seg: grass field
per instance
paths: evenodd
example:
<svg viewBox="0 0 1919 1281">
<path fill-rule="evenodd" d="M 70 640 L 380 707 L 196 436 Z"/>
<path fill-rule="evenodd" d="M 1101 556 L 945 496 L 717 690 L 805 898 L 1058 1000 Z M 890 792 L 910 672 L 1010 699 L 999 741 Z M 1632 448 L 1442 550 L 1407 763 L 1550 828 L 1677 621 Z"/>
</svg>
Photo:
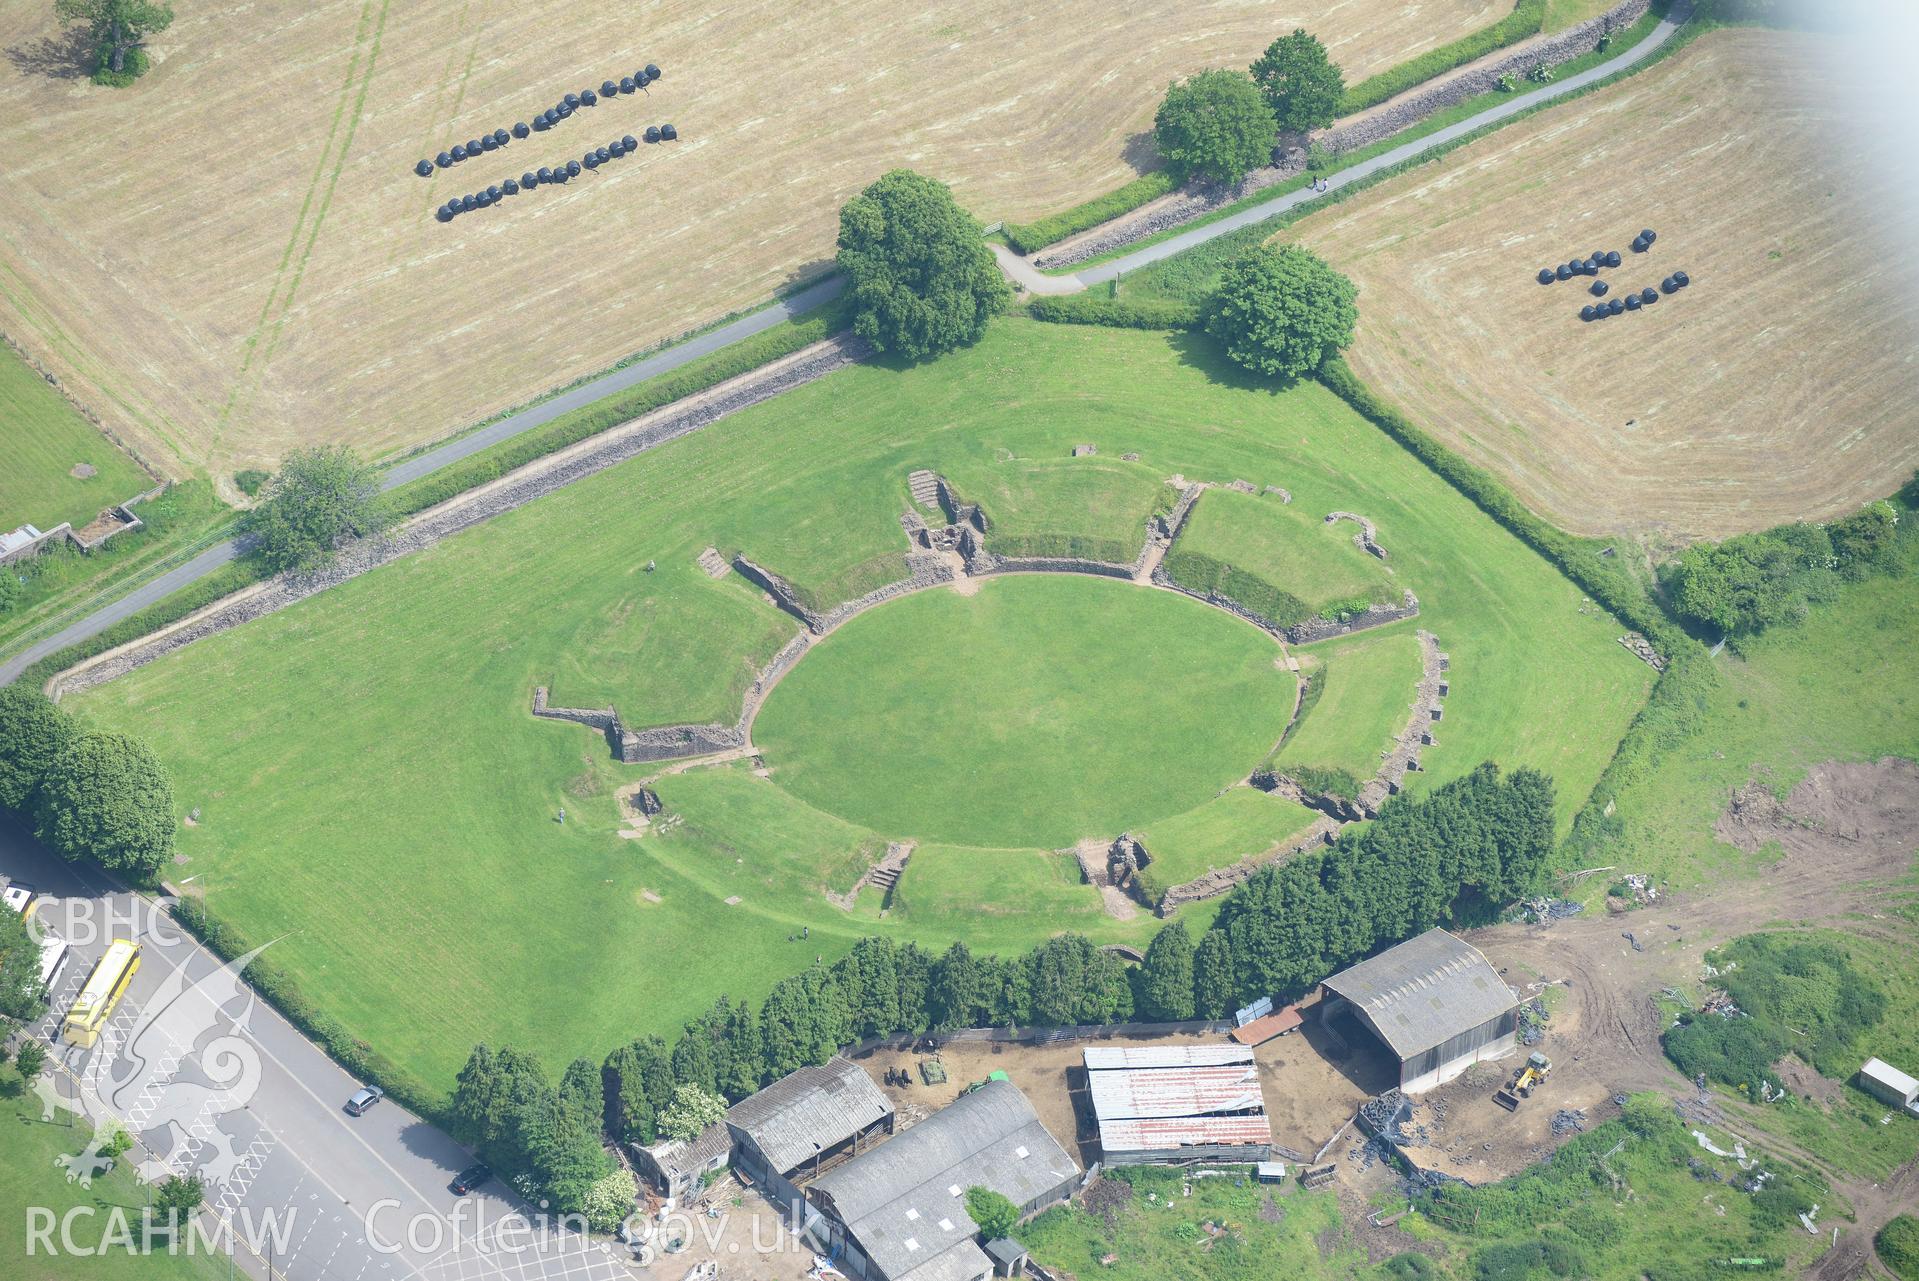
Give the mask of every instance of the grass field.
<svg viewBox="0 0 1919 1281">
<path fill-rule="evenodd" d="M 777 784 L 810 804 L 894 837 L 989 847 L 1063 847 L 1190 810 L 1249 773 L 1277 741 L 1293 708 L 1295 684 L 1270 636 L 1181 594 L 1085 577 L 1029 575 L 983 582 L 971 596 L 947 590 L 920 592 L 855 618 L 819 644 L 770 694 L 751 733 Z"/>
<path fill-rule="evenodd" d="M 143 1255 L 124 1248 L 99 1249 L 116 1211 L 122 1213 L 136 1240 L 150 1198 L 131 1174 L 130 1157 L 121 1158 L 113 1170 L 86 1189 L 68 1181 L 55 1158 L 80 1152 L 90 1131 L 61 1123 L 65 1114 L 57 1114 L 55 1123 L 42 1123 L 38 1097 L 24 1093 L 0 1096 L 0 1203 L 10 1210 L 0 1217 L 0 1259 L 6 1259 L 9 1281 L 211 1281 L 229 1276 L 226 1261 L 183 1254 L 169 1256 L 163 1246 Z M 48 1253 L 43 1245 L 29 1256 L 28 1207 L 51 1209 L 57 1221 L 75 1209 L 81 1211 L 71 1222 L 73 1244 L 99 1252 L 82 1257 Z M 0 1069 L 10 1086 L 20 1084 L 11 1066 Z M 57 1249 L 61 1240 L 57 1226 L 52 1239 Z"/>
<path fill-rule="evenodd" d="M 1322 642 L 1301 653 L 1325 665 L 1324 684 L 1319 698 L 1274 759 L 1279 767 L 1310 766 L 1346 770 L 1362 782 L 1377 772 L 1382 755 L 1406 724 L 1421 671 L 1419 644 L 1410 624 L 1399 624 L 1389 630 Z"/>
<path fill-rule="evenodd" d="M 1304 24 L 1324 38 L 1350 78 L 1373 73 L 1490 22 L 1510 0 L 1299 0 L 1282 7 L 1200 2 L 932 5 L 909 11 L 877 0 L 837 0 L 805 11 L 761 0 L 726 7 L 667 0 L 627 23 L 557 0 L 477 11 L 462 0 L 271 0 L 243 11 L 189 6 L 152 46 L 156 68 L 130 92 L 87 86 L 45 3 L 10 0 L 0 92 L 0 152 L 16 158 L 0 200 L 0 322 L 110 424 L 168 470 L 200 465 L 221 476 L 315 440 L 348 440 L 381 452 L 433 439 L 769 295 L 832 257 L 838 205 L 885 170 L 907 164 L 947 181 L 983 219 L 1032 218 L 1129 180 L 1151 157 L 1144 136 L 1165 83 L 1213 65 L 1246 65 L 1276 36 Z M 597 174 L 441 225 L 430 214 L 443 200 L 669 120 L 683 141 L 627 158 Z M 414 162 L 651 61 L 666 73 L 648 96 L 621 97 L 495 155 L 419 180 Z"/>
<path fill-rule="evenodd" d="M 1274 496 L 1213 488 L 1199 500 L 1182 531 L 1168 560 L 1175 564 L 1182 553 L 1196 554 L 1234 567 L 1313 606 L 1358 598 L 1397 602 L 1400 589 L 1390 568 L 1352 543 L 1358 527 L 1346 520 L 1328 525 L 1321 512 L 1307 512 Z M 1390 550 L 1390 531 L 1381 527 L 1378 538 Z"/>
<path fill-rule="evenodd" d="M 661 792 L 686 821 L 677 831 L 623 842 L 608 787 L 641 772 L 612 764 L 596 735 L 526 714 L 533 684 L 547 681 L 562 705 L 616 705 L 631 725 L 736 716 L 745 679 L 793 633 L 793 625 L 735 575 L 709 580 L 694 563 L 700 548 L 782 544 L 775 566 L 818 582 L 903 543 L 897 519 L 914 466 L 955 474 L 1007 460 L 1067 458 L 1074 443 L 1097 442 L 1102 458 L 1136 450 L 1150 474 L 1286 485 L 1302 512 L 1362 511 L 1392 533 L 1393 563 L 1454 660 L 1445 742 L 1414 786 L 1443 782 L 1489 757 L 1554 773 L 1563 829 L 1648 690 L 1652 673 L 1615 642 L 1620 629 L 1547 564 L 1320 387 L 1277 392 L 1240 385 L 1201 339 L 1007 321 L 975 348 L 906 372 L 864 365 L 831 376 L 274 615 L 204 641 L 72 701 L 87 715 L 143 735 L 174 773 L 180 807 L 202 809 L 179 843 L 214 909 L 261 939 L 292 933 L 278 948 L 306 991 L 356 1032 L 432 1080 L 448 1081 L 474 1039 L 535 1045 L 559 1063 L 649 1030 L 672 1030 L 724 990 L 757 1000 L 774 978 L 874 927 L 939 946 L 974 933 L 983 918 L 959 857 L 940 890 L 939 859 L 918 857 L 903 884 L 905 908 L 882 921 L 830 907 L 818 889 L 841 886 L 868 832 L 814 810 L 775 818 L 756 795 L 700 804 L 698 772 L 661 779 Z M 1027 859 L 1009 868 L 987 947 L 1023 947 L 1067 925 L 1062 896 L 1097 909 L 1097 897 Z M 1102 938 L 1142 938 L 1152 922 L 1101 919 Z M 781 522 L 798 514 L 826 536 L 811 545 Z M 448 976 L 428 995 L 410 977 L 423 970 Z M 1026 912 L 1010 887 L 1046 886 Z M 787 677 L 829 656 L 835 636 Z M 771 780 L 745 779 L 798 808 Z M 880 624 L 901 602 L 856 621 Z"/>
<path fill-rule="evenodd" d="M 1350 362 L 1376 389 L 1454 447 L 1505 477 L 1528 503 L 1575 533 L 1637 536 L 1657 546 L 1842 513 L 1896 488 L 1919 464 L 1919 368 L 1905 358 L 1919 333 L 1919 302 L 1883 261 L 1900 250 L 1893 221 L 1904 200 L 1890 189 L 1818 68 L 1845 55 L 1833 36 L 1744 29 L 1710 32 L 1660 65 L 1605 90 L 1556 106 L 1296 225 L 1284 234 L 1322 252 L 1360 285 L 1361 319 Z M 1600 249 L 1621 250 L 1626 265 L 1603 274 L 1616 291 L 1654 285 L 1681 267 L 1696 283 L 1651 309 L 1588 325 L 1577 319 L 1587 280 L 1536 285 L 1536 271 Z M 1660 233 L 1650 254 L 1632 255 L 1628 244 L 1643 226 Z"/>
<path fill-rule="evenodd" d="M 1258 855 L 1308 827 L 1319 816 L 1304 807 L 1250 787 L 1235 788 L 1189 812 L 1147 826 L 1136 832 L 1152 858 L 1150 874 L 1161 886 L 1170 887 L 1195 879 L 1208 871 Z"/>
<path fill-rule="evenodd" d="M 986 541 L 987 549 L 1010 556 L 1072 553 L 1122 564 L 1131 562 L 1144 544 L 1147 518 L 1171 491 L 1151 466 L 1116 459 L 1068 457 L 973 464 L 948 477 L 965 501 L 979 503 L 990 521 Z"/>
<path fill-rule="evenodd" d="M 0 451 L 8 461 L 0 471 L 0 533 L 30 522 L 45 531 L 66 520 L 80 529 L 104 507 L 124 500 L 152 486 L 138 466 L 75 410 L 72 404 L 7 346 L 0 343 Z M 76 467 L 92 468 L 92 476 L 74 475 Z"/>
</svg>

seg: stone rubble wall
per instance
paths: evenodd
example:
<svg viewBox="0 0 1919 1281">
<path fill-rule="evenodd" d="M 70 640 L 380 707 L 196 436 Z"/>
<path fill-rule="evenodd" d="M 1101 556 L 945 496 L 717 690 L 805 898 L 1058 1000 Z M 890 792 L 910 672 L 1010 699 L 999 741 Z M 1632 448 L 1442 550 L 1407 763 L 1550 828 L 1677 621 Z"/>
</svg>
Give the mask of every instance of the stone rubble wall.
<svg viewBox="0 0 1919 1281">
<path fill-rule="evenodd" d="M 624 730 L 619 735 L 619 759 L 626 763 L 640 763 L 707 755 L 745 747 L 745 736 L 735 727 L 708 724 L 657 727 L 638 731 Z"/>
<path fill-rule="evenodd" d="M 758 565 L 741 553 L 735 556 L 733 563 L 735 570 L 767 594 L 779 608 L 798 619 L 811 631 L 822 635 L 826 629 L 824 616 L 803 604 L 794 588 L 776 573 Z"/>
<path fill-rule="evenodd" d="M 1646 12 L 1650 0 L 1623 0 L 1607 12 L 1549 37 L 1532 40 L 1487 66 L 1453 74 L 1423 91 L 1410 93 L 1343 124 L 1336 123 L 1310 139 L 1336 154 L 1348 153 L 1401 132 L 1445 108 L 1498 89 L 1502 75 L 1521 82 L 1536 65 L 1555 66 L 1593 50 L 1602 36 L 1629 26 Z M 1185 188 L 1103 226 L 1048 248 L 1033 259 L 1034 265 L 1045 270 L 1077 264 L 1177 227 L 1297 175 L 1305 167 L 1305 147 L 1275 148 L 1276 164 L 1258 169 L 1233 186 Z"/>
<path fill-rule="evenodd" d="M 1332 843 L 1342 825 L 1338 820 L 1323 816 L 1275 850 L 1264 856 L 1213 870 L 1200 877 L 1167 890 L 1156 910 L 1157 915 L 1165 918 L 1184 905 L 1225 894 L 1248 879 L 1265 865 Z"/>
<path fill-rule="evenodd" d="M 1028 558 L 1006 557 L 982 550 L 979 555 L 968 560 L 967 571 L 970 576 L 985 576 L 1002 573 L 1019 572 L 1048 572 L 1075 573 L 1126 579 L 1132 579 L 1135 566 L 1073 558 Z"/>
<path fill-rule="evenodd" d="M 1373 605 L 1341 622 L 1314 617 L 1285 630 L 1284 637 L 1290 644 L 1300 645 L 1398 622 L 1418 616 L 1420 608 L 1417 596 L 1409 589 L 1405 589 L 1399 606 Z"/>
<path fill-rule="evenodd" d="M 285 574 L 231 595 L 167 628 L 87 660 L 50 681 L 47 691 L 52 697 L 102 684 L 201 638 L 263 616 L 518 507 L 800 385 L 812 382 L 871 354 L 869 346 L 854 337 L 829 340 L 529 464 L 506 477 L 420 513 L 386 536 L 349 542 L 324 568 L 309 574 Z"/>
<path fill-rule="evenodd" d="M 1378 772 L 1361 788 L 1359 802 L 1369 818 L 1375 816 L 1388 797 L 1400 790 L 1406 772 L 1418 770 L 1420 750 L 1435 742 L 1430 730 L 1443 698 L 1442 685 L 1449 690 L 1450 684 L 1442 678 L 1441 655 L 1435 635 L 1422 629 L 1417 634 L 1421 652 L 1422 674 L 1416 687 L 1407 722 L 1384 758 Z"/>
<path fill-rule="evenodd" d="M 1377 541 L 1377 531 L 1372 522 L 1366 518 L 1354 513 L 1343 511 L 1334 511 L 1325 516 L 1325 522 L 1331 524 L 1343 520 L 1354 522 L 1360 526 L 1360 532 L 1354 535 L 1353 541 L 1356 547 L 1383 561 L 1389 559 L 1387 553 Z"/>
<path fill-rule="evenodd" d="M 539 718 L 563 720 L 587 726 L 602 732 L 617 733 L 620 727 L 617 712 L 611 706 L 601 709 L 583 709 L 550 707 L 548 701 L 548 689 L 544 686 L 537 686 L 534 691 L 532 705 L 532 715 Z"/>
</svg>

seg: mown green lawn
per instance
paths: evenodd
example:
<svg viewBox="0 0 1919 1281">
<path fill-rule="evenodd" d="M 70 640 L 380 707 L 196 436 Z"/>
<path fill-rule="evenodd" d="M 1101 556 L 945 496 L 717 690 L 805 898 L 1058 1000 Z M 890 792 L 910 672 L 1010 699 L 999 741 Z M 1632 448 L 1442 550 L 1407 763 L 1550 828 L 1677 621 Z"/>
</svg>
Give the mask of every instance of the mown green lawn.
<svg viewBox="0 0 1919 1281">
<path fill-rule="evenodd" d="M 1563 826 L 1597 777 L 1653 675 L 1615 642 L 1620 630 L 1553 569 L 1317 385 L 1279 392 L 1241 384 L 1202 339 L 1005 321 L 975 348 L 911 370 L 858 366 L 776 399 L 272 616 L 201 642 L 72 701 L 88 716 L 142 735 L 173 771 L 179 808 L 202 810 L 179 844 L 214 910 L 275 949 L 314 1001 L 405 1065 L 445 1085 L 476 1039 L 535 1046 L 557 1064 L 650 1031 L 669 1032 L 724 991 L 755 1000 L 802 959 L 834 955 L 874 927 L 937 946 L 974 934 L 980 901 L 924 899 L 880 921 L 842 913 L 801 883 L 845 876 L 844 832 L 809 849 L 828 824 L 797 824 L 790 839 L 768 840 L 755 810 L 676 801 L 687 819 L 678 836 L 622 841 L 609 787 L 643 772 L 609 762 L 604 742 L 583 728 L 529 717 L 532 686 L 549 682 L 560 705 L 616 705 L 630 724 L 734 718 L 749 675 L 794 633 L 794 625 L 737 576 L 709 580 L 694 563 L 702 547 L 738 548 L 803 585 L 861 577 L 876 558 L 901 553 L 906 473 L 924 465 L 953 476 L 1097 445 L 1102 459 L 1137 450 L 1146 475 L 1285 485 L 1308 518 L 1344 508 L 1373 518 L 1454 664 L 1445 735 L 1414 788 L 1456 777 L 1486 757 L 1553 773 Z M 1043 896 L 1028 909 L 996 901 L 991 947 L 1019 948 L 1072 924 Z M 722 894 L 729 871 L 777 857 L 776 885 Z M 1196 732 L 1183 722 L 1162 730 L 1175 743 Z M 1151 920 L 1111 924 L 1143 937 Z M 1104 628 L 1086 646 L 1123 640 Z M 1096 908 L 1089 888 L 1061 886 Z"/>
<path fill-rule="evenodd" d="M 1383 754 L 1407 723 L 1422 665 L 1414 624 L 1402 623 L 1386 629 L 1325 641 L 1300 652 L 1324 665 L 1322 692 L 1274 760 L 1278 766 L 1309 766 L 1344 769 L 1363 782 L 1377 771 Z"/>
<path fill-rule="evenodd" d="M 1089 554 L 1118 563 L 1132 563 L 1144 543 L 1147 519 L 1167 493 L 1165 479 L 1150 466 L 1113 457 L 1022 458 L 984 465 L 976 461 L 955 469 L 948 478 L 964 500 L 980 504 L 989 521 L 987 548 L 1010 555 Z"/>
<path fill-rule="evenodd" d="M 53 1123 L 45 1123 L 37 1096 L 24 1092 L 0 1095 L 0 1205 L 8 1209 L 0 1218 L 0 1271 L 11 1281 L 210 1281 L 228 1276 L 227 1260 L 182 1252 L 168 1256 L 164 1244 L 142 1254 L 126 1247 L 125 1240 L 142 1241 L 141 1220 L 150 1196 L 132 1176 L 130 1157 L 121 1157 L 112 1171 L 86 1188 L 68 1181 L 55 1158 L 82 1150 L 90 1130 L 64 1124 L 70 1114 L 57 1112 Z M 37 1208 L 53 1214 L 52 1253 L 38 1239 L 30 1256 L 29 1216 Z M 132 1235 L 110 1246 L 108 1233 L 117 1212 Z M 59 1224 L 68 1222 L 73 1245 L 91 1253 L 66 1255 Z M 20 1085 L 10 1065 L 0 1070 L 8 1088 Z"/>
<path fill-rule="evenodd" d="M 149 488 L 152 483 L 133 461 L 76 411 L 68 401 L 8 347 L 0 343 L 0 458 L 0 533 L 29 522 L 44 530 L 68 520 L 77 528 L 87 523 L 103 508 Z M 95 468 L 95 475 L 82 479 L 70 474 L 81 463 Z"/>
<path fill-rule="evenodd" d="M 1283 503 L 1279 496 L 1213 488 L 1200 498 L 1180 535 L 1175 551 L 1194 553 L 1233 566 L 1313 606 L 1360 597 L 1397 603 L 1402 586 L 1386 564 L 1357 547 L 1352 540 L 1360 527 L 1348 521 L 1326 523 L 1323 512 L 1303 510 L 1299 503 Z M 1390 550 L 1391 532 L 1382 526 L 1377 537 Z"/>
<path fill-rule="evenodd" d="M 1251 787 L 1237 787 L 1189 812 L 1147 826 L 1136 833 L 1152 858 L 1148 875 L 1165 889 L 1185 883 L 1215 868 L 1233 864 L 1253 855 L 1263 854 L 1282 841 L 1310 826 L 1317 816 L 1305 807 Z"/>
<path fill-rule="evenodd" d="M 1273 639 L 1240 620 L 1177 593 L 1087 576 L 1032 574 L 985 580 L 971 596 L 945 590 L 920 592 L 854 618 L 825 639 L 770 693 L 752 732 L 776 783 L 808 803 L 893 837 L 996 848 L 1069 846 L 1193 809 L 1247 774 L 1278 740 L 1292 709 L 1296 685 Z"/>
</svg>

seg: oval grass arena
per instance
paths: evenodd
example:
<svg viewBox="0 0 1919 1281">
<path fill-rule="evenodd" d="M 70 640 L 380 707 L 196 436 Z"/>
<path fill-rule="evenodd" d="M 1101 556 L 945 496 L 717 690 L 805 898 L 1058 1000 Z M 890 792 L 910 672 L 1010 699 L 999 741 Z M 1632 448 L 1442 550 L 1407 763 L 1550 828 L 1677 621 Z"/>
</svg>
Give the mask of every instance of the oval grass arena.
<svg viewBox="0 0 1919 1281">
<path fill-rule="evenodd" d="M 975 595 L 930 589 L 856 616 L 817 645 L 772 689 L 751 733 L 777 784 L 811 805 L 889 836 L 988 847 L 1063 847 L 1085 838 L 1104 838 L 1195 807 L 1257 767 L 1284 730 L 1294 702 L 1295 678 L 1280 665 L 1277 643 L 1245 622 L 1177 593 L 1092 577 L 1036 574 L 984 579 Z"/>
</svg>

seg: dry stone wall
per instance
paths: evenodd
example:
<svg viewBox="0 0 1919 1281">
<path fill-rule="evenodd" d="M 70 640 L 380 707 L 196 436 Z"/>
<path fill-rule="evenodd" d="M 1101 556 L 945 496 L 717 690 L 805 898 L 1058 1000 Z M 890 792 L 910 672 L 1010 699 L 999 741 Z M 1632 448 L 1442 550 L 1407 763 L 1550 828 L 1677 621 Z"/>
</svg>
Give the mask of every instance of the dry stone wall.
<svg viewBox="0 0 1919 1281">
<path fill-rule="evenodd" d="M 325 568 L 310 574 L 285 574 L 226 598 L 168 628 L 88 660 L 49 682 L 48 692 L 52 697 L 104 683 L 199 639 L 265 615 L 534 500 L 802 384 L 812 382 L 871 354 L 863 340 L 844 337 L 830 340 L 530 464 L 496 482 L 418 514 L 388 536 L 349 543 Z"/>
<path fill-rule="evenodd" d="M 1420 610 L 1418 598 L 1410 589 L 1405 589 L 1399 606 L 1373 605 L 1340 621 L 1318 618 L 1312 618 L 1286 629 L 1282 634 L 1289 644 L 1300 645 L 1402 621 L 1418 616 Z"/>
<path fill-rule="evenodd" d="M 1502 76 L 1521 82 L 1536 66 L 1552 67 L 1593 50 L 1602 37 L 1634 24 L 1647 10 L 1650 0 L 1623 0 L 1607 12 L 1554 35 L 1530 41 L 1488 65 L 1453 74 L 1431 86 L 1313 135 L 1310 139 L 1334 154 L 1348 153 L 1401 132 L 1445 108 L 1498 89 Z M 1170 230 L 1301 173 L 1307 153 L 1303 145 L 1276 151 L 1276 164 L 1258 169 L 1235 185 L 1185 188 L 1112 222 L 1054 246 L 1034 258 L 1035 265 L 1045 270 L 1077 264 Z"/>
</svg>

